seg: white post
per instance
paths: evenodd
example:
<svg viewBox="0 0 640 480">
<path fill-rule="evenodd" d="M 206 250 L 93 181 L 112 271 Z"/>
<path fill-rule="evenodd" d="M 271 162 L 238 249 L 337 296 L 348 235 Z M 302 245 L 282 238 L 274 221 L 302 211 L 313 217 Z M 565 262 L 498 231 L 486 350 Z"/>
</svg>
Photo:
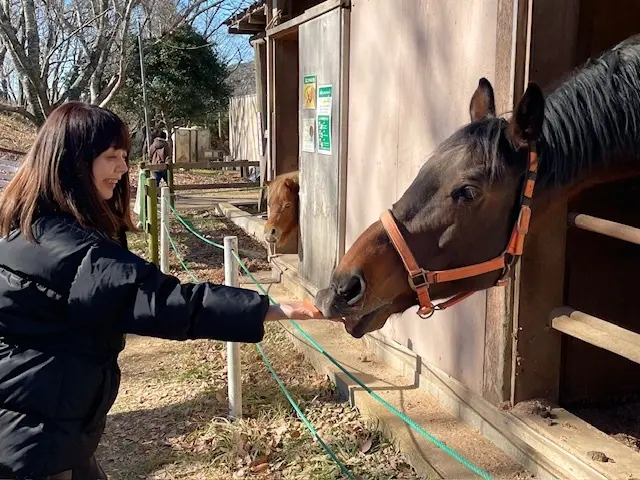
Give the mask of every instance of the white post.
<svg viewBox="0 0 640 480">
<path fill-rule="evenodd" d="M 160 231 L 160 268 L 163 273 L 168 274 L 170 269 L 169 256 L 169 236 L 167 232 L 170 231 L 170 222 L 169 207 L 168 203 L 170 199 L 170 188 L 164 185 L 161 189 L 161 208 Z"/>
<path fill-rule="evenodd" d="M 228 389 L 230 416 L 237 418 L 242 418 L 242 391 L 241 368 L 239 344 L 234 342 L 227 342 L 227 361 L 228 383 Z M 224 255 L 225 285 L 236 287 L 239 285 L 238 276 L 238 267 L 237 262 L 231 252 L 238 252 L 238 239 L 234 236 L 224 237 Z"/>
</svg>

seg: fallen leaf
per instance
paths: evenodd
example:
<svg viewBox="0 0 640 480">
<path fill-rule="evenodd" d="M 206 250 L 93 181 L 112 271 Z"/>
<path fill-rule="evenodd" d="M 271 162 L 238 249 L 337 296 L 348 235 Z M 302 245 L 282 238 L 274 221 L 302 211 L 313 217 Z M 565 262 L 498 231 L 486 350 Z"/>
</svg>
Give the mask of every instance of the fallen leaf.
<svg viewBox="0 0 640 480">
<path fill-rule="evenodd" d="M 262 464 L 251 467 L 251 472 L 254 473 L 259 473 L 268 469 L 269 465 L 268 463 L 262 463 Z"/>
<path fill-rule="evenodd" d="M 274 430 L 274 433 L 277 435 L 281 435 L 285 433 L 288 428 L 289 427 L 285 424 L 278 427 Z"/>
<path fill-rule="evenodd" d="M 372 440 L 370 437 L 365 443 L 361 445 L 360 449 L 359 449 L 362 454 L 366 453 L 371 449 L 372 445 Z"/>
<path fill-rule="evenodd" d="M 249 466 L 252 467 L 267 463 L 269 461 L 268 460 L 267 456 L 263 455 L 261 455 L 251 462 Z"/>
</svg>

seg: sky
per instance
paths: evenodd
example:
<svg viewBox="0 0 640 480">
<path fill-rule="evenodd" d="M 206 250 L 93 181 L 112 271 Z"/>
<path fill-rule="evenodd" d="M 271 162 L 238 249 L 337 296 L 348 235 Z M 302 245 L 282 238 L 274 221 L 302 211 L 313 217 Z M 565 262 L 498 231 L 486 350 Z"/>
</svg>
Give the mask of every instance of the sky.
<svg viewBox="0 0 640 480">
<path fill-rule="evenodd" d="M 249 43 L 250 35 L 233 35 L 228 33 L 228 27 L 223 24 L 216 32 L 213 39 L 217 43 L 220 53 L 227 62 L 231 65 L 241 62 L 252 61 L 254 56 L 253 49 Z M 254 0 L 224 0 L 223 5 L 215 12 L 213 25 L 219 25 L 227 18 L 236 12 L 245 8 L 254 3 Z M 204 26 L 204 18 L 195 24 L 203 28 Z"/>
</svg>

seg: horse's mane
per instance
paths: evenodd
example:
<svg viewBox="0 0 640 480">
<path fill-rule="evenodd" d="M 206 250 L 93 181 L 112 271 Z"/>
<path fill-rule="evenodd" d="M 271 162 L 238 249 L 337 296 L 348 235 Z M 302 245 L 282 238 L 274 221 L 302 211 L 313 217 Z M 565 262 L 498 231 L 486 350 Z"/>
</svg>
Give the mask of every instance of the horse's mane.
<svg viewBox="0 0 640 480">
<path fill-rule="evenodd" d="M 547 96 L 545 103 L 545 118 L 540 146 L 540 166 L 538 181 L 540 186 L 558 186 L 567 184 L 595 166 L 602 165 L 618 154 L 640 156 L 640 35 L 634 35 L 576 70 L 556 89 Z M 497 117 L 481 122 L 470 123 L 440 145 L 440 149 L 449 150 L 460 148 L 470 149 L 485 159 L 485 167 L 492 179 L 499 179 L 505 170 L 504 158 L 499 153 L 509 148 L 506 132 L 507 122 L 504 118 Z"/>
<path fill-rule="evenodd" d="M 613 156 L 620 154 L 635 155 L 640 154 L 640 35 L 634 35 L 598 57 L 588 61 L 585 65 L 547 97 L 545 104 L 545 115 L 540 170 L 540 182 L 558 185 L 569 183 L 581 173 L 606 162 Z"/>
</svg>

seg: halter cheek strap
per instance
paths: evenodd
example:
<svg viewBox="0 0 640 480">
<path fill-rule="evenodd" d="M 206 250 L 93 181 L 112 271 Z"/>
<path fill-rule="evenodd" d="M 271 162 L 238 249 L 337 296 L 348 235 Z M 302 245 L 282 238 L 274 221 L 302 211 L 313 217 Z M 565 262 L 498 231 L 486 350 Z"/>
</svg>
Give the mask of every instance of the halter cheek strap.
<svg viewBox="0 0 640 480">
<path fill-rule="evenodd" d="M 529 164 L 521 197 L 519 214 L 512 231 L 508 245 L 504 252 L 499 256 L 484 262 L 467 266 L 452 269 L 436 271 L 425 270 L 419 266 L 399 229 L 397 224 L 390 210 L 385 211 L 380 215 L 380 220 L 401 259 L 408 274 L 408 281 L 410 288 L 416 292 L 420 307 L 417 313 L 422 318 L 428 318 L 437 310 L 443 310 L 452 306 L 472 295 L 475 291 L 462 292 L 448 300 L 439 304 L 433 304 L 430 298 L 429 289 L 429 284 L 442 283 L 478 276 L 498 270 L 503 271 L 495 285 L 503 285 L 510 268 L 517 258 L 522 256 L 525 237 L 528 232 L 531 215 L 531 204 L 536 178 L 538 166 L 538 159 L 536 144 L 532 142 L 529 146 Z"/>
</svg>

